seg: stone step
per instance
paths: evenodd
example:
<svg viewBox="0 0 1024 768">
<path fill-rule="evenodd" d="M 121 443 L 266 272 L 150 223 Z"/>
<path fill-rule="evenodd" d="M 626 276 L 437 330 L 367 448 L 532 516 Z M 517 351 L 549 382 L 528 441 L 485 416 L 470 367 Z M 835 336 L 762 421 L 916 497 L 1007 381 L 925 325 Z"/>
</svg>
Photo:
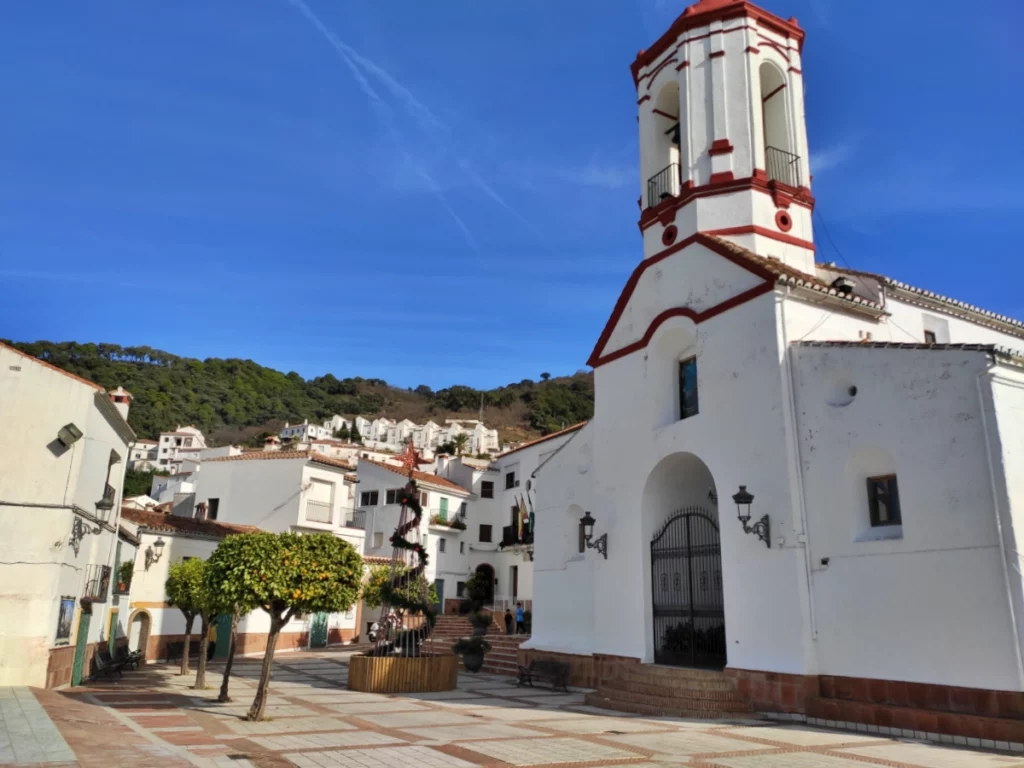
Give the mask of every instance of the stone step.
<svg viewBox="0 0 1024 768">
<path fill-rule="evenodd" d="M 660 717 L 674 717 L 692 719 L 723 720 L 739 720 L 751 718 L 751 713 L 741 708 L 731 711 L 727 709 L 691 709 L 684 706 L 672 706 L 659 703 L 649 704 L 605 697 L 596 692 L 586 694 L 585 700 L 586 704 L 604 709 L 642 715 Z"/>
<path fill-rule="evenodd" d="M 735 692 L 688 690 L 680 689 L 667 694 L 662 691 L 655 692 L 648 690 L 628 690 L 609 688 L 603 683 L 596 692 L 607 698 L 644 703 L 656 704 L 670 707 L 679 706 L 690 709 L 724 708 L 733 711 L 749 709 L 749 705 L 741 695 Z"/>
<path fill-rule="evenodd" d="M 627 678 L 612 678 L 602 680 L 601 687 L 620 691 L 645 692 L 660 696 L 671 697 L 680 692 L 698 692 L 719 693 L 729 696 L 737 694 L 737 687 L 732 679 L 713 680 L 687 679 L 671 682 L 650 682 Z"/>
</svg>

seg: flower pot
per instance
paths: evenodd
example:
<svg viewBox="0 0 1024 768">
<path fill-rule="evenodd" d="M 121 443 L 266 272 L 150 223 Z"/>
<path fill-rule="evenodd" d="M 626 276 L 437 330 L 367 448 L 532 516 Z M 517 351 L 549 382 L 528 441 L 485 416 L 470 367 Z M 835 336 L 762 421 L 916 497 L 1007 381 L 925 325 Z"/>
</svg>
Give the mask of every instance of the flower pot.
<svg viewBox="0 0 1024 768">
<path fill-rule="evenodd" d="M 467 653 L 463 654 L 462 659 L 465 670 L 468 672 L 474 673 L 479 672 L 483 665 L 484 659 L 484 654 L 482 653 Z"/>
</svg>

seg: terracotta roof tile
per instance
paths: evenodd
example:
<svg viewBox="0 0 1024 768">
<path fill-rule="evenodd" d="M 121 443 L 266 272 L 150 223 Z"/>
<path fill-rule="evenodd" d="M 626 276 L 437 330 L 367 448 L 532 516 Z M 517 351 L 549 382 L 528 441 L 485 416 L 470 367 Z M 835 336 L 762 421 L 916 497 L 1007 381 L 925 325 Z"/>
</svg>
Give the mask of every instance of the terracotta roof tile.
<svg viewBox="0 0 1024 768">
<path fill-rule="evenodd" d="M 201 520 L 157 512 L 152 510 L 141 510 L 122 507 L 121 512 L 121 517 L 148 529 L 173 533 L 188 533 L 204 535 L 221 538 L 231 534 L 254 532 L 262 530 L 254 526 L 233 524 L 219 521 Z"/>
<path fill-rule="evenodd" d="M 495 459 L 500 458 L 549 440 L 571 433 L 580 429 L 588 423 L 586 420 L 561 430 L 525 443 L 517 447 L 498 455 Z"/>
<path fill-rule="evenodd" d="M 816 277 L 805 273 L 778 260 L 760 256 L 747 249 L 721 237 L 709 235 L 702 235 L 723 246 L 734 255 L 775 275 L 779 282 L 808 289 L 846 301 L 851 304 L 867 308 L 879 313 L 885 312 L 882 305 L 854 293 L 844 294 Z"/>
<path fill-rule="evenodd" d="M 352 469 L 353 465 L 349 462 L 325 456 L 314 451 L 293 451 L 289 450 L 273 451 L 256 450 L 251 452 L 233 456 L 215 458 L 206 460 L 207 463 L 218 462 L 287 459 L 303 459 L 317 463 L 345 469 Z"/>
<path fill-rule="evenodd" d="M 413 476 L 417 483 L 428 485 L 432 485 L 440 489 L 458 492 L 465 494 L 471 494 L 471 491 L 447 479 L 431 474 L 419 471 L 414 471 Z M 406 477 L 408 470 L 400 467 L 364 458 L 359 459 L 360 464 L 365 463 L 382 468 L 401 476 Z"/>
<path fill-rule="evenodd" d="M 101 392 L 105 391 L 103 387 L 93 382 L 76 375 L 46 361 L 33 356 L 14 347 L 0 343 L 0 347 L 7 349 L 16 354 L 38 364 L 91 387 Z"/>
<path fill-rule="evenodd" d="M 944 351 L 948 350 L 959 351 L 975 351 L 987 353 L 995 356 L 1024 362 L 1024 351 L 1015 350 L 997 344 L 959 343 L 893 342 L 885 341 L 798 341 L 791 343 L 795 346 L 825 348 L 859 348 L 882 349 L 926 350 Z"/>
</svg>

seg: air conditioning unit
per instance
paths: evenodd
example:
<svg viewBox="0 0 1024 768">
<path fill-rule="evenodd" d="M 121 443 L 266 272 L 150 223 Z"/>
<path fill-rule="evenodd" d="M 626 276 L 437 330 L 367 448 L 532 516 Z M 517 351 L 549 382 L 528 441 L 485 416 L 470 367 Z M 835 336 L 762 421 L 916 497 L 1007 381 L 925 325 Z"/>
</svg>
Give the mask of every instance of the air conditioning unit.
<svg viewBox="0 0 1024 768">
<path fill-rule="evenodd" d="M 83 437 L 83 433 L 74 423 L 69 423 L 58 432 L 57 439 L 65 448 L 69 447 Z"/>
</svg>

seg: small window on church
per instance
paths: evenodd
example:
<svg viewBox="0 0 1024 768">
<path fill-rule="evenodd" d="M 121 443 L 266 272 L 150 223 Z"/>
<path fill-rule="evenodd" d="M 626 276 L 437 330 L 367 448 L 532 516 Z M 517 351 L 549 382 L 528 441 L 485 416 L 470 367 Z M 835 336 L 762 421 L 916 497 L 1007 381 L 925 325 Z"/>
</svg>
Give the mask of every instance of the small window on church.
<svg viewBox="0 0 1024 768">
<path fill-rule="evenodd" d="M 934 331 L 926 330 L 924 332 L 924 339 L 925 343 L 929 344 L 933 344 L 937 343 L 936 335 Z"/>
<path fill-rule="evenodd" d="M 871 527 L 877 527 L 895 525 L 901 525 L 901 516 L 896 475 L 888 475 L 867 478 L 867 486 Z"/>
<path fill-rule="evenodd" d="M 697 362 L 695 357 L 679 362 L 679 383 L 680 419 L 684 419 L 698 414 L 698 393 Z"/>
</svg>

